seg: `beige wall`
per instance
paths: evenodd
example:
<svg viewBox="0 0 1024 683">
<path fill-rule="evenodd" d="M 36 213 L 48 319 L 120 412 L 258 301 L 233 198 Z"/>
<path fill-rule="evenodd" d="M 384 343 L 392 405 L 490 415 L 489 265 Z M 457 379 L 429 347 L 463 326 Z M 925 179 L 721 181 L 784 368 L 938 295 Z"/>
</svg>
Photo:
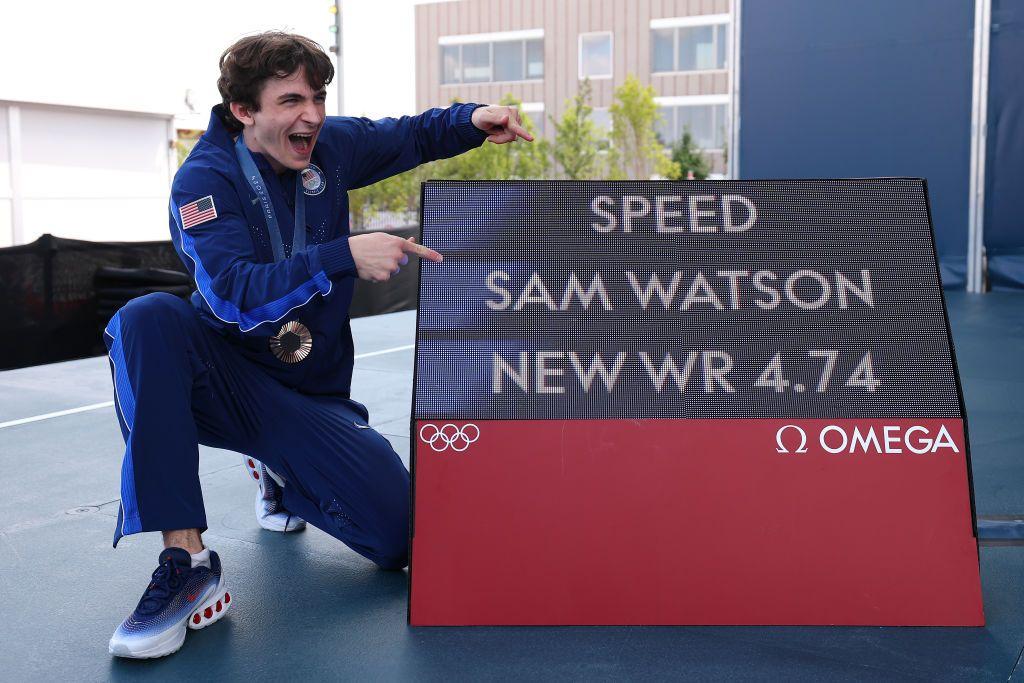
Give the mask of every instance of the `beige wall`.
<svg viewBox="0 0 1024 683">
<path fill-rule="evenodd" d="M 420 110 L 433 106 L 444 106 L 453 100 L 493 103 L 510 93 L 525 102 L 544 102 L 546 115 L 561 116 L 567 100 L 575 94 L 579 83 L 578 45 L 581 32 L 613 31 L 613 77 L 609 79 L 592 79 L 594 108 L 604 108 L 611 104 L 614 89 L 623 83 L 627 74 L 635 74 L 643 83 L 653 85 L 658 96 L 728 94 L 730 90 L 729 72 L 725 71 L 662 75 L 651 75 L 650 21 L 654 19 L 730 13 L 730 0 L 522 0 L 512 3 L 502 0 L 461 0 L 454 2 L 418 5 L 416 9 L 417 106 Z M 539 82 L 492 84 L 441 85 L 439 37 L 444 36 L 524 30 L 544 29 L 544 80 Z"/>
</svg>

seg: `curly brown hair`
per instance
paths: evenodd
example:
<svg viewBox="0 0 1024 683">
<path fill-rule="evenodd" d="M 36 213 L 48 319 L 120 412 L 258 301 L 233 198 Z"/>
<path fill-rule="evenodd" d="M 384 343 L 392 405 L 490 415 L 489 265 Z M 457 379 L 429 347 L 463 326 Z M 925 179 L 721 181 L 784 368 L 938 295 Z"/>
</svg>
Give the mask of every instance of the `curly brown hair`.
<svg viewBox="0 0 1024 683">
<path fill-rule="evenodd" d="M 303 36 L 276 31 L 270 31 L 240 39 L 224 51 L 219 59 L 220 75 L 217 84 L 225 110 L 224 117 L 240 131 L 243 126 L 230 112 L 230 102 L 239 102 L 255 112 L 260 110 L 260 95 L 267 80 L 271 78 L 284 78 L 296 72 L 300 67 L 304 67 L 307 82 L 312 89 L 317 90 L 332 82 L 335 71 L 331 60 L 318 43 Z"/>
</svg>

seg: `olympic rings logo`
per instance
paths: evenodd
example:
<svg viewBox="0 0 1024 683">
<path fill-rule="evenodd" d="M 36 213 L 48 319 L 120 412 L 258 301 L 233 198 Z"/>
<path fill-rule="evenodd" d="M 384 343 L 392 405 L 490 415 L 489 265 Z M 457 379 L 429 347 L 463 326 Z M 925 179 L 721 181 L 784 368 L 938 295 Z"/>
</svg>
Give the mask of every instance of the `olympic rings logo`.
<svg viewBox="0 0 1024 683">
<path fill-rule="evenodd" d="M 477 425 L 469 423 L 459 427 L 454 424 L 449 423 L 439 427 L 434 424 L 426 424 L 422 426 L 419 432 L 420 439 L 430 446 L 436 452 L 444 452 L 450 448 L 456 452 L 465 452 L 470 445 L 478 440 L 480 436 L 480 430 Z"/>
</svg>

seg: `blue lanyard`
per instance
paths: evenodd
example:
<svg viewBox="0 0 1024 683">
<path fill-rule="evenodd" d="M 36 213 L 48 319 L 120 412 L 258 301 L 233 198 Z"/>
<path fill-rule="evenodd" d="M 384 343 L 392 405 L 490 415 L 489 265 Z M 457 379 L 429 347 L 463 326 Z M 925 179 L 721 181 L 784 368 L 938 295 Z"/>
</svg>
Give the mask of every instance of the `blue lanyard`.
<svg viewBox="0 0 1024 683">
<path fill-rule="evenodd" d="M 275 262 L 280 262 L 285 259 L 284 246 L 277 218 L 265 183 L 250 152 L 244 143 L 242 135 L 238 136 L 235 145 L 235 151 L 243 172 L 249 184 L 259 199 L 270 236 Z M 301 174 L 297 172 L 295 182 L 295 205 L 294 226 L 291 252 L 292 256 L 305 249 L 306 236 L 304 194 L 301 179 Z"/>
</svg>

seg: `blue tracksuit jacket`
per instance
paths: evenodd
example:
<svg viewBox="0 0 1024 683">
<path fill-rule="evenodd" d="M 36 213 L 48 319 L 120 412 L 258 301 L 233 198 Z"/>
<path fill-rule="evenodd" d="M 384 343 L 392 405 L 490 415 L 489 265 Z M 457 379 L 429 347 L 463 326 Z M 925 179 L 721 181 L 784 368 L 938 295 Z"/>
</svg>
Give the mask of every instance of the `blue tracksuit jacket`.
<svg viewBox="0 0 1024 683">
<path fill-rule="evenodd" d="M 347 191 L 362 187 L 436 159 L 450 157 L 481 145 L 487 135 L 472 125 L 471 115 L 477 104 L 457 104 L 445 109 L 432 109 L 416 116 L 371 121 L 365 118 L 327 117 L 313 152 L 311 168 L 319 175 L 305 192 L 307 249 L 275 264 L 268 230 L 256 195 L 244 177 L 234 151 L 232 135 L 224 125 L 220 106 L 214 108 L 208 129 L 175 176 L 170 199 L 170 228 L 173 244 L 199 288 L 191 299 L 205 321 L 230 339 L 245 356 L 263 366 L 271 376 L 303 393 L 349 396 L 354 352 L 348 316 L 356 270 L 348 245 L 349 228 Z M 268 188 L 288 255 L 294 224 L 294 171 L 277 176 L 263 155 L 252 154 Z M 313 334 L 312 354 L 300 363 L 286 364 L 269 352 L 268 339 L 287 320 L 300 320 Z M 184 229 L 180 208 L 210 196 L 217 216 Z"/>
</svg>

